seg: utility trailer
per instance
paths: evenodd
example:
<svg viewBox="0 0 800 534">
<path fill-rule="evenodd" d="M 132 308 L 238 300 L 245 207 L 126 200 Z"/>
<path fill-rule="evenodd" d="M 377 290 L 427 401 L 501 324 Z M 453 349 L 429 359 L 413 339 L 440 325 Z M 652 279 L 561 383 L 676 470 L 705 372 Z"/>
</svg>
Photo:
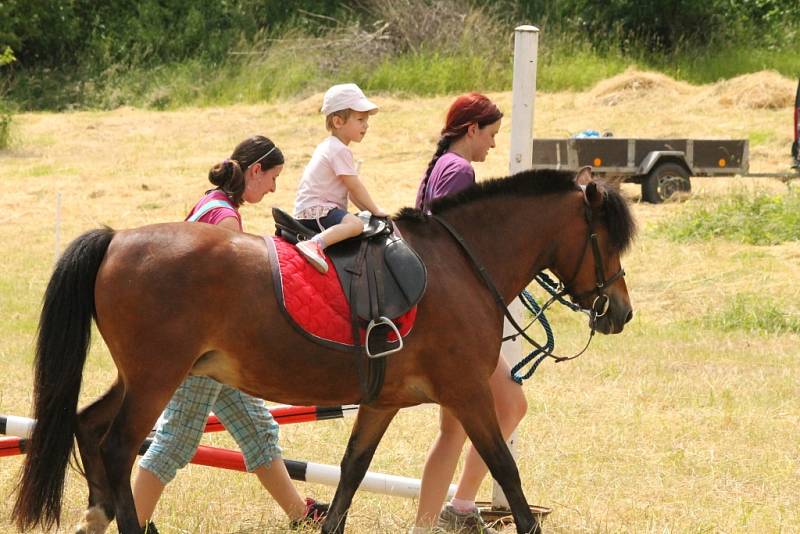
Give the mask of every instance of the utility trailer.
<svg viewBox="0 0 800 534">
<path fill-rule="evenodd" d="M 725 176 L 746 175 L 749 170 L 749 141 L 745 139 L 714 140 L 704 139 L 645 139 L 602 137 L 561 139 L 533 139 L 533 169 L 560 169 L 577 170 L 584 166 L 591 166 L 595 174 L 634 183 L 641 184 L 643 200 L 654 203 L 659 203 L 681 193 L 689 193 L 691 189 L 690 176 Z"/>
<path fill-rule="evenodd" d="M 641 184 L 643 200 L 657 204 L 680 194 L 688 194 L 691 190 L 690 176 L 728 176 L 773 177 L 785 180 L 800 178 L 800 83 L 799 79 L 794 108 L 794 141 L 791 148 L 792 170 L 780 173 L 749 173 L 749 141 L 745 139 L 647 139 L 600 137 L 580 137 L 565 139 L 533 139 L 532 169 L 564 169 L 576 171 L 585 166 L 591 166 L 596 174 L 615 179 Z"/>
</svg>

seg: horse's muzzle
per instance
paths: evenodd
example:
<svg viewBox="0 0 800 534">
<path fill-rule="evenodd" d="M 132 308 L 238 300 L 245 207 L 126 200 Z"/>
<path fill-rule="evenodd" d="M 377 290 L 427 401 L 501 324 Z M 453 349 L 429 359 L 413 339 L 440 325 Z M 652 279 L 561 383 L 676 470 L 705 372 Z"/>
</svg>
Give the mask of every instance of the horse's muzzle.
<svg viewBox="0 0 800 534">
<path fill-rule="evenodd" d="M 596 310 L 591 316 L 590 320 L 590 324 L 595 330 L 604 334 L 616 334 L 622 332 L 625 324 L 633 318 L 633 311 L 631 306 L 627 299 L 622 299 L 608 294 L 607 301 L 600 310 Z"/>
</svg>

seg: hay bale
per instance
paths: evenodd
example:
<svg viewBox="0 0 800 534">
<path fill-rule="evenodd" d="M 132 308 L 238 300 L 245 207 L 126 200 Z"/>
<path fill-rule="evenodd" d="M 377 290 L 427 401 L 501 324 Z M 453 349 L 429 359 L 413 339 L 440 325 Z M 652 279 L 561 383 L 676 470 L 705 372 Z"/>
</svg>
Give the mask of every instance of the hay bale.
<svg viewBox="0 0 800 534">
<path fill-rule="evenodd" d="M 793 106 L 796 85 L 795 81 L 791 80 L 772 70 L 767 70 L 743 75 L 712 85 L 711 96 L 717 99 L 720 105 L 727 107 L 737 107 L 753 109 L 778 109 Z"/>
<path fill-rule="evenodd" d="M 321 111 L 320 111 L 323 101 L 324 93 L 316 93 L 302 99 L 292 102 L 290 105 L 294 113 L 305 116 L 321 115 Z"/>
<path fill-rule="evenodd" d="M 629 67 L 624 73 L 600 82 L 588 92 L 588 96 L 595 101 L 606 106 L 615 106 L 624 102 L 650 97 L 678 96 L 691 94 L 697 90 L 688 83 L 677 81 L 663 74 L 654 72 L 640 71 L 633 67 Z"/>
</svg>

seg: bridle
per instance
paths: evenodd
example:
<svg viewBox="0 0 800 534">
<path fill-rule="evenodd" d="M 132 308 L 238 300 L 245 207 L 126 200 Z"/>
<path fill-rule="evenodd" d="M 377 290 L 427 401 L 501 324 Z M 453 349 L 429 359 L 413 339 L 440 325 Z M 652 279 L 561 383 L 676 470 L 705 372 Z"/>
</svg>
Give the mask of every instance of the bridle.
<svg viewBox="0 0 800 534">
<path fill-rule="evenodd" d="M 472 251 L 464 239 L 453 226 L 441 217 L 435 214 L 429 215 L 446 229 L 459 245 L 493 296 L 496 303 L 517 333 L 511 336 L 505 337 L 503 341 L 521 336 L 533 346 L 541 350 L 544 357 L 550 357 L 559 362 L 575 359 L 587 350 L 594 335 L 596 320 L 607 314 L 610 304 L 610 299 L 606 292 L 607 288 L 626 274 L 623 268 L 609 278 L 605 277 L 598 235 L 595 230 L 595 224 L 592 207 L 585 194 L 585 187 L 581 186 L 583 193 L 585 219 L 587 223 L 587 233 L 584 247 L 573 274 L 568 283 L 561 283 L 551 294 L 551 298 L 544 304 L 526 327 L 522 328 L 510 312 L 488 272 Z M 578 302 L 585 297 L 595 295 L 590 310 L 580 309 L 589 315 L 590 333 L 585 346 L 577 353 L 568 357 L 554 355 L 553 351 L 543 347 L 526 333 L 527 329 L 539 319 L 547 308 L 556 300 L 564 302 L 565 295 L 571 296 L 574 302 Z M 579 274 L 587 251 L 591 248 L 594 260 L 596 284 L 592 290 L 578 294 L 572 294 L 570 288 Z"/>
<path fill-rule="evenodd" d="M 585 218 L 587 222 L 587 239 L 573 275 L 568 283 L 563 284 L 562 295 L 569 294 L 575 302 L 580 302 L 584 297 L 595 296 L 590 308 L 592 315 L 592 326 L 596 319 L 603 317 L 607 313 L 610 303 L 610 299 L 605 290 L 620 278 L 626 276 L 623 267 L 609 278 L 605 277 L 602 255 L 599 244 L 599 238 L 595 230 L 593 212 L 584 190 Z M 596 283 L 594 289 L 574 295 L 570 289 L 578 275 L 587 251 L 591 246 L 594 262 Z"/>
</svg>

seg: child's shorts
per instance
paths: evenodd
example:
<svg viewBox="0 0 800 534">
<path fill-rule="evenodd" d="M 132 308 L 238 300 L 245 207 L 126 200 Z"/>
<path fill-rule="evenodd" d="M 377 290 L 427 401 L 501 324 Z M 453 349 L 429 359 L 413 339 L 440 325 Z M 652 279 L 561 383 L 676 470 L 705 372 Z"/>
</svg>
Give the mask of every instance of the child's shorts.
<svg viewBox="0 0 800 534">
<path fill-rule="evenodd" d="M 314 219 L 298 219 L 298 221 L 308 228 L 312 230 L 321 232 L 330 227 L 340 223 L 348 213 L 348 212 L 340 208 L 332 208 L 325 216 Z"/>
<path fill-rule="evenodd" d="M 177 470 L 189 463 L 201 440 L 209 412 L 213 411 L 236 441 L 243 454 L 247 471 L 251 472 L 263 465 L 269 466 L 274 458 L 281 456 L 281 450 L 278 445 L 278 425 L 269 412 L 263 400 L 248 395 L 236 389 L 206 377 L 189 376 L 179 387 L 160 418 L 153 441 L 138 465 L 153 473 L 162 483 L 167 484 L 175 477 Z"/>
</svg>

